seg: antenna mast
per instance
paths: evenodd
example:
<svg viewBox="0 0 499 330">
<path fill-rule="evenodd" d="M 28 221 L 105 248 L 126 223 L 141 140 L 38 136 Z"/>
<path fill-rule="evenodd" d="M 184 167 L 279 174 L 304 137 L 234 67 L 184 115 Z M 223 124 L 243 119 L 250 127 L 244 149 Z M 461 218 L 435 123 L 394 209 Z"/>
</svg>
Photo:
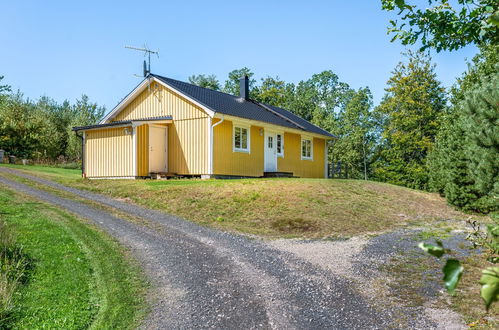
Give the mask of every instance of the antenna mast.
<svg viewBox="0 0 499 330">
<path fill-rule="evenodd" d="M 146 62 L 144 59 L 143 70 L 143 76 L 146 77 L 150 72 L 151 74 L 150 62 L 151 58 L 151 54 L 156 54 L 158 57 L 159 59 L 159 50 L 153 51 L 149 49 L 148 49 L 146 45 L 144 45 L 144 48 L 140 48 L 131 46 L 125 46 L 125 48 L 144 52 L 144 56 L 148 55 L 148 64 L 146 68 Z"/>
</svg>

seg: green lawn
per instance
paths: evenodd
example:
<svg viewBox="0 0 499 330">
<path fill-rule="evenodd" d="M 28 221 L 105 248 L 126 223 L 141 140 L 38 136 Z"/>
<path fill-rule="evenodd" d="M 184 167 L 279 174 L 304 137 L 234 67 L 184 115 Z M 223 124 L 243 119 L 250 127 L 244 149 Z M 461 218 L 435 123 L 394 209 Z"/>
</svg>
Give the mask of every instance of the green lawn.
<svg viewBox="0 0 499 330">
<path fill-rule="evenodd" d="M 17 244 L 21 246 L 29 261 L 29 271 L 24 282 L 14 294 L 13 308 L 7 320 L 3 320 L 6 328 L 38 329 L 45 328 L 71 329 L 94 328 L 98 329 L 123 328 L 135 328 L 145 312 L 145 283 L 137 265 L 133 263 L 125 250 L 116 242 L 107 235 L 79 219 L 54 207 L 14 192 L 0 185 L 0 219 L 14 235 Z"/>
<path fill-rule="evenodd" d="M 75 187 L 100 193 L 170 213 L 209 226 L 224 230 L 240 232 L 269 237 L 317 237 L 348 236 L 389 230 L 409 224 L 422 224 L 447 219 L 463 219 L 468 216 L 457 211 L 447 205 L 444 199 L 434 194 L 378 182 L 354 180 L 298 179 L 257 179 L 223 180 L 180 179 L 164 180 L 83 180 L 79 171 L 37 166 L 17 166 L 11 166 L 37 176 L 48 178 Z"/>
</svg>

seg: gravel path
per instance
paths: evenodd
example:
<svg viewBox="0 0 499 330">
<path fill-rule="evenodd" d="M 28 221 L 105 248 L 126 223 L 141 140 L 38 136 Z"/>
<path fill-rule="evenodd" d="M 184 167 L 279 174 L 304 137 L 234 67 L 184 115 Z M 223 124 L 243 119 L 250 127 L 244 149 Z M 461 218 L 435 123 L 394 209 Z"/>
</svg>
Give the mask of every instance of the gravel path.
<svg viewBox="0 0 499 330">
<path fill-rule="evenodd" d="M 7 168 L 0 168 L 0 172 L 9 176 L 16 175 L 122 212 L 139 218 L 153 225 L 146 225 L 125 220 L 114 215 L 109 211 L 70 199 L 64 198 L 0 176 L 0 183 L 71 212 L 93 222 L 129 248 L 142 265 L 152 284 L 150 292 L 151 312 L 141 326 L 148 329 L 188 329 L 192 328 L 253 329 L 356 329 L 403 328 L 402 324 L 397 323 L 390 308 L 379 308 L 363 291 L 357 284 L 358 272 L 352 261 L 368 246 L 367 241 L 326 242 L 285 240 L 269 241 L 250 238 L 209 229 L 170 215 L 93 193 L 68 187 Z M 410 324 L 415 328 L 437 328 L 441 325 L 437 320 L 423 313 L 415 316 Z"/>
</svg>

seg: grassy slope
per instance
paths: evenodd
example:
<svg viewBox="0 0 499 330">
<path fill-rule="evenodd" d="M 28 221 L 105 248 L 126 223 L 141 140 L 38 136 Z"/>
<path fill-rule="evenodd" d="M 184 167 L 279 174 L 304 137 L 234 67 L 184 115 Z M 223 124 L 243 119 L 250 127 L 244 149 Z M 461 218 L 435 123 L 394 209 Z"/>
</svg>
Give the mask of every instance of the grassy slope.
<svg viewBox="0 0 499 330">
<path fill-rule="evenodd" d="M 187 218 L 213 227 L 272 237 L 285 236 L 321 237 L 330 236 L 346 236 L 388 230 L 409 223 L 421 223 L 439 219 L 464 218 L 464 214 L 454 210 L 446 204 L 445 200 L 436 195 L 387 184 L 365 181 L 349 180 L 297 179 L 254 179 L 232 180 L 170 180 L 166 181 L 144 180 L 81 180 L 80 171 L 36 166 L 15 166 L 33 174 L 52 179 L 72 186 L 110 195 Z"/>
<path fill-rule="evenodd" d="M 144 312 L 143 304 L 144 287 L 138 268 L 129 261 L 125 251 L 114 241 L 103 233 L 91 228 L 80 220 L 55 208 L 9 190 L 5 187 L 0 188 L 0 200 L 1 218 L 15 234 L 17 242 L 23 246 L 23 250 L 32 261 L 32 269 L 27 282 L 20 290 L 14 299 L 15 307 L 10 323 L 13 328 L 57 328 L 76 329 L 90 326 L 94 328 L 134 328 Z"/>
</svg>

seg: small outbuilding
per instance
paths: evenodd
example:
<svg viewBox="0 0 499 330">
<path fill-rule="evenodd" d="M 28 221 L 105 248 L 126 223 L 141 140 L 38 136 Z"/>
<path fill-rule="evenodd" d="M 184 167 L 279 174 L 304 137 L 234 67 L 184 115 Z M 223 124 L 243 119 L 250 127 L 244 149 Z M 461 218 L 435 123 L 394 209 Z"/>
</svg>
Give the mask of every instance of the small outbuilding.
<svg viewBox="0 0 499 330">
<path fill-rule="evenodd" d="M 291 176 L 317 178 L 327 177 L 327 142 L 335 138 L 332 134 L 281 108 L 261 103 L 249 98 L 248 77 L 241 78 L 239 97 L 157 75 L 149 74 L 145 79 L 96 125 L 74 127 L 73 130 L 81 134 L 83 142 L 83 176 L 89 178 L 138 178 L 156 176 L 169 176 L 232 177 Z"/>
</svg>

